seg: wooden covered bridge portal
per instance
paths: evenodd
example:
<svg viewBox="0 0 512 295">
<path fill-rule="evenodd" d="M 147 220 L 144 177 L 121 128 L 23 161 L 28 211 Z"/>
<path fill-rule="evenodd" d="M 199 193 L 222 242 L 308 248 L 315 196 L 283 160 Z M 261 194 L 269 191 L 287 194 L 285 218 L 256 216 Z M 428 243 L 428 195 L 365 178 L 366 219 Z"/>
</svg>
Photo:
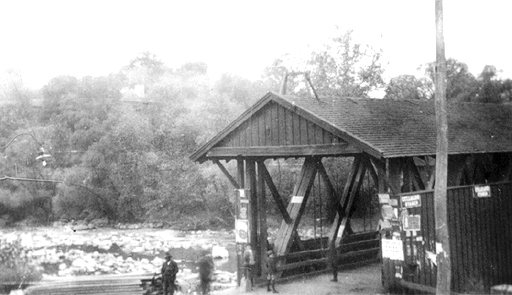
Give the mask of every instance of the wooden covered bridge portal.
<svg viewBox="0 0 512 295">
<path fill-rule="evenodd" d="M 421 226 L 415 229 L 415 241 L 410 240 L 403 222 L 407 212 L 416 210 L 401 206 L 400 197 L 415 192 L 423 197 L 431 192 L 434 185 L 436 141 L 434 103 L 429 101 L 297 97 L 269 92 L 228 126 L 193 154 L 190 159 L 199 162 L 214 161 L 236 189 L 246 189 L 249 202 L 249 242 L 255 252 L 257 276 L 266 278 L 265 258 L 268 247 L 273 247 L 278 259 L 279 276 L 284 277 L 309 272 L 326 270 L 334 258 L 340 264 L 383 258 L 383 285 L 392 287 L 398 284 L 427 289 L 435 285 L 436 265 L 429 262 L 427 253 L 436 251 L 431 215 L 414 212 L 415 216 L 420 216 Z M 509 105 L 449 104 L 449 160 L 448 185 L 452 187 L 485 183 L 510 183 L 512 166 L 512 109 Z M 303 240 L 297 231 L 316 178 L 322 183 L 333 212 L 328 233 L 320 242 Z M 301 171 L 296 180 L 292 195 L 285 199 L 274 183 L 265 161 L 282 158 L 303 158 Z M 379 205 L 380 222 L 362 232 L 350 231 L 350 220 L 365 176 L 373 189 L 373 198 L 365 201 L 365 206 Z M 330 159 L 341 157 L 352 159 L 350 171 L 342 189 L 337 190 L 324 164 Z M 266 191 L 270 192 L 282 219 L 273 244 L 268 245 Z M 399 241 L 403 248 L 403 257 L 380 247 L 383 240 Z M 236 161 L 236 176 L 232 175 L 220 161 L 227 161 Z M 461 278 L 452 281 L 454 291 L 467 290 L 460 283 L 464 275 L 461 271 Z M 512 246 L 503 245 L 499 250 L 512 257 Z M 433 211 L 429 201 L 424 200 L 422 209 Z M 329 256 L 329 249 L 336 249 L 336 257 Z M 423 247 L 413 247 L 417 241 Z M 459 234 L 461 240 L 467 235 Z M 512 277 L 500 281 L 511 281 Z"/>
</svg>

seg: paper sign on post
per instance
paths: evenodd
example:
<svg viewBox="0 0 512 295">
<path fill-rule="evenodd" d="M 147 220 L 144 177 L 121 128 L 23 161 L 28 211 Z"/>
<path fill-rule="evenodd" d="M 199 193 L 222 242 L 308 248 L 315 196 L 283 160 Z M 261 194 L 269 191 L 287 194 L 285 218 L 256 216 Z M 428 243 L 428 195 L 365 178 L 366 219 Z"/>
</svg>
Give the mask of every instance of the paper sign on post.
<svg viewBox="0 0 512 295">
<path fill-rule="evenodd" d="M 388 204 L 390 200 L 390 198 L 389 194 L 385 193 L 379 193 L 378 195 L 379 199 L 379 203 L 382 204 Z"/>
<path fill-rule="evenodd" d="M 487 197 L 491 197 L 491 191 L 490 186 L 475 186 L 474 189 L 474 197 L 481 198 Z"/>
<path fill-rule="evenodd" d="M 292 196 L 291 203 L 302 203 L 303 201 L 303 196 Z"/>
<path fill-rule="evenodd" d="M 235 222 L 235 234 L 236 242 L 239 243 L 248 243 L 248 220 L 243 220 L 237 219 Z"/>
<path fill-rule="evenodd" d="M 382 239 L 382 254 L 383 258 L 388 258 L 394 260 L 398 260 L 403 261 L 404 259 L 403 246 L 402 240 L 390 239 Z"/>
<path fill-rule="evenodd" d="M 418 195 L 414 195 L 402 196 L 401 199 L 401 207 L 404 208 L 410 208 L 421 207 L 421 197 L 418 193 Z"/>
</svg>

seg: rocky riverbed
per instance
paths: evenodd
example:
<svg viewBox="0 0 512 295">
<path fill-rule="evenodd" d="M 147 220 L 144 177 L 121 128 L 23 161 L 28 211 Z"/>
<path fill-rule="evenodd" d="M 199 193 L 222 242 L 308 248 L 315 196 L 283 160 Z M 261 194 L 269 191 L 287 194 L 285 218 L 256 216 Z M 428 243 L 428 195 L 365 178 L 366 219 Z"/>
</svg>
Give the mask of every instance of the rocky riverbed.
<svg viewBox="0 0 512 295">
<path fill-rule="evenodd" d="M 92 229 L 69 225 L 60 226 L 26 229 L 22 230 L 8 229 L 0 229 L 1 239 L 8 243 L 19 239 L 24 250 L 21 255 L 27 257 L 30 262 L 43 272 L 43 280 L 54 279 L 61 277 L 86 276 L 110 274 L 140 274 L 147 275 L 158 274 L 164 259 L 165 252 L 170 251 L 180 268 L 177 278 L 181 285 L 187 289 L 193 288 L 198 282 L 195 262 L 206 253 L 213 254 L 215 265 L 215 280 L 212 285 L 216 289 L 231 287 L 236 285 L 236 259 L 234 235 L 232 231 L 186 231 L 136 226 L 127 226 L 122 229 L 118 228 L 96 228 Z"/>
<path fill-rule="evenodd" d="M 85 276 L 119 274 L 132 274 L 151 275 L 160 273 L 160 269 L 164 259 L 165 252 L 170 251 L 180 268 L 177 279 L 184 290 L 194 290 L 198 283 L 196 261 L 206 253 L 212 254 L 215 264 L 215 273 L 212 288 L 216 290 L 236 286 L 236 264 L 235 239 L 233 231 L 228 230 L 210 231 L 184 231 L 162 228 L 160 224 L 138 224 L 126 225 L 120 224 L 113 227 L 106 227 L 97 223 L 81 224 L 63 224 L 57 223 L 50 227 L 44 227 L 17 229 L 0 229 L 0 239 L 7 243 L 19 239 L 24 250 L 22 254 L 30 262 L 43 272 L 43 280 L 50 280 L 80 276 Z M 313 238 L 314 233 L 313 229 L 299 230 L 299 235 L 303 238 Z M 274 236 L 278 229 L 268 229 L 269 237 Z"/>
</svg>

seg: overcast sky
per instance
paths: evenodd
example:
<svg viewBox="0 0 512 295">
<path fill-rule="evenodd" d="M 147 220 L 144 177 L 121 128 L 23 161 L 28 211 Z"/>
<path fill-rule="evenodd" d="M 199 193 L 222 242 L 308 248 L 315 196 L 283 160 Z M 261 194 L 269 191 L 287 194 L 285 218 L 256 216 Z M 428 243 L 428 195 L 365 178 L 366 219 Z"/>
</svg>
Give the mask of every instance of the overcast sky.
<svg viewBox="0 0 512 295">
<path fill-rule="evenodd" d="M 11 68 L 21 71 L 25 83 L 37 89 L 57 75 L 71 75 L 80 78 L 87 75 L 98 76 L 116 72 L 139 53 L 145 51 L 153 52 L 166 64 L 173 67 L 192 61 L 206 61 L 212 75 L 228 72 L 252 79 L 258 79 L 265 67 L 270 65 L 272 60 L 286 53 L 304 52 L 309 46 L 315 47 L 333 33 L 335 26 L 345 29 L 353 29 L 362 41 L 383 49 L 387 65 L 386 77 L 391 77 L 401 74 L 414 74 L 418 65 L 435 60 L 435 27 L 434 0 L 386 0 L 281 1 L 277 0 L 229 1 L 216 0 L 204 1 L 93 1 L 52 1 L 46 0 L 30 1 L 0 0 L 0 74 Z M 446 55 L 468 64 L 470 71 L 477 75 L 487 63 L 503 71 L 502 77 L 512 78 L 510 23 L 512 1 L 444 0 Z"/>
</svg>

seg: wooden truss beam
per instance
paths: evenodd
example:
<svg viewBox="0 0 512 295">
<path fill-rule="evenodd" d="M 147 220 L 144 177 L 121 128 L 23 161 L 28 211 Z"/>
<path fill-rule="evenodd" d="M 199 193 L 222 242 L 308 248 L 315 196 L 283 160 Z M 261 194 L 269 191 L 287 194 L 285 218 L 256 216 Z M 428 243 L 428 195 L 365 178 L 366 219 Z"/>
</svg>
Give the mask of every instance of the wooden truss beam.
<svg viewBox="0 0 512 295">
<path fill-rule="evenodd" d="M 228 179 L 233 186 L 237 189 L 239 189 L 241 188 L 237 181 L 233 178 L 229 172 L 219 161 L 220 160 L 213 160 L 213 161 L 220 169 Z"/>
<path fill-rule="evenodd" d="M 258 162 L 262 164 L 261 165 L 260 177 L 262 177 L 267 185 L 282 216 L 284 221 L 289 224 L 293 221 L 288 213 L 286 206 L 283 200 L 268 171 L 263 163 L 264 162 Z"/>
<path fill-rule="evenodd" d="M 310 156 L 325 156 L 332 155 L 355 154 L 361 153 L 361 150 L 357 149 L 350 145 L 346 144 L 322 144 L 320 145 L 308 145 L 286 146 L 272 146 L 250 147 L 216 147 L 211 149 L 207 154 L 208 158 L 230 158 L 241 157 L 281 157 Z"/>
<path fill-rule="evenodd" d="M 359 159 L 354 159 L 353 168 L 350 177 L 347 182 L 340 204 L 342 210 L 337 213 L 330 230 L 328 239 L 329 247 L 336 247 L 339 243 L 346 227 L 355 197 L 358 192 L 369 164 L 369 160 L 362 157 Z"/>
<path fill-rule="evenodd" d="M 312 157 L 307 157 L 304 163 L 299 177 L 294 188 L 292 199 L 288 205 L 287 210 L 292 220 L 291 223 L 282 222 L 276 237 L 275 246 L 278 256 L 282 256 L 288 253 L 292 243 L 292 239 L 296 239 L 296 230 L 306 206 L 307 200 L 316 175 L 316 163 L 317 159 Z"/>
<path fill-rule="evenodd" d="M 407 158 L 407 167 L 410 172 L 411 176 L 411 179 L 413 184 L 414 190 L 425 190 L 425 185 L 422 178 L 417 166 L 416 166 L 412 157 L 408 157 L 410 158 Z"/>
<path fill-rule="evenodd" d="M 340 197 L 338 193 L 332 183 L 329 176 L 328 175 L 326 170 L 321 161 L 320 160 L 317 164 L 318 171 L 319 175 L 323 181 L 324 184 L 327 188 L 329 199 L 328 208 L 329 208 L 328 212 L 328 216 L 327 216 L 329 221 L 334 219 L 335 215 L 336 210 L 337 211 L 336 207 L 340 199 Z"/>
</svg>

